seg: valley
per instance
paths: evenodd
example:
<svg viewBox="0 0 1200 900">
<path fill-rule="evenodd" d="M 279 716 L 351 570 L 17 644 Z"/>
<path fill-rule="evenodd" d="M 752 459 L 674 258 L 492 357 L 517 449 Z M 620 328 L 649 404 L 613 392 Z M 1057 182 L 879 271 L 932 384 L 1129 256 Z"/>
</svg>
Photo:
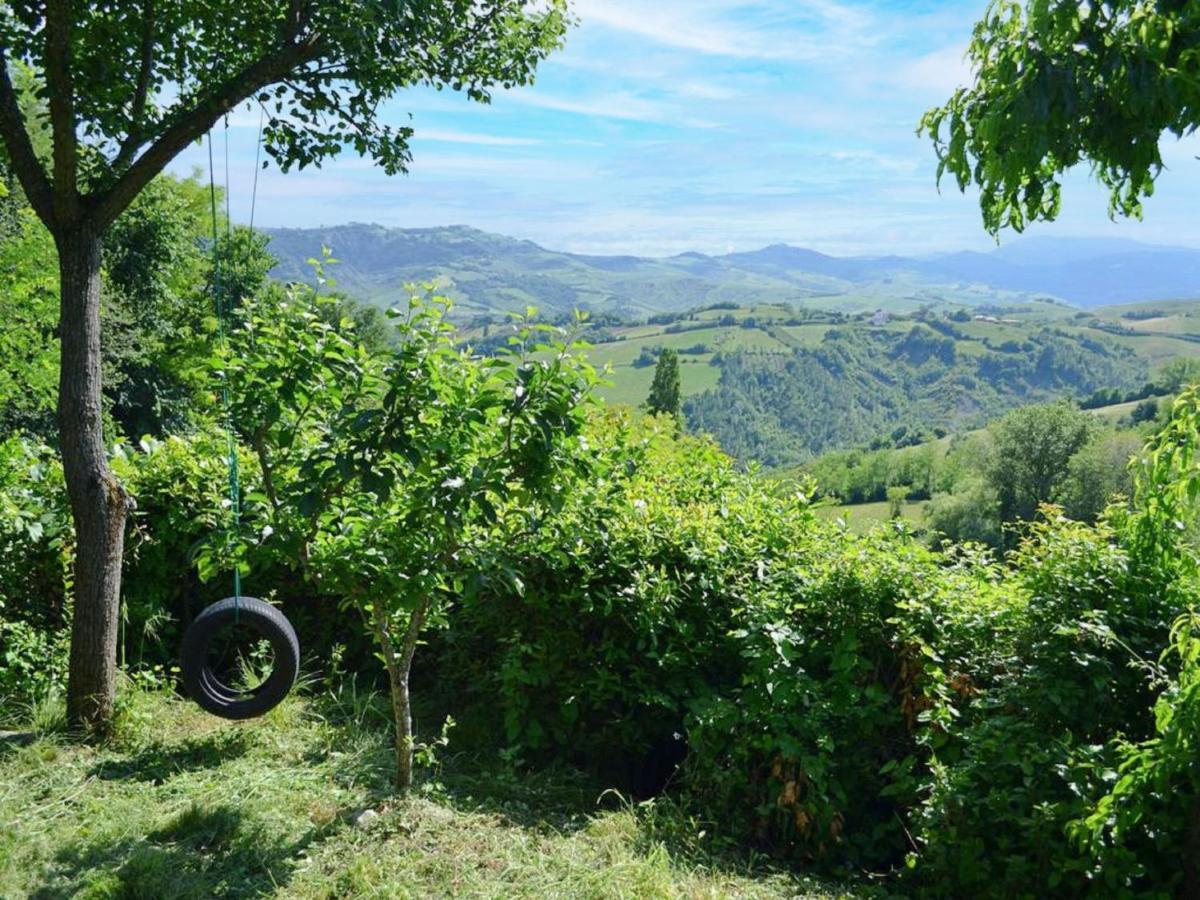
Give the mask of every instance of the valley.
<svg viewBox="0 0 1200 900">
<path fill-rule="evenodd" d="M 1024 240 L 986 254 L 962 253 L 919 259 L 893 257 L 839 258 L 784 245 L 715 257 L 690 252 L 669 258 L 603 257 L 564 253 L 470 228 L 389 229 L 369 224 L 325 229 L 287 229 L 270 232 L 277 276 L 297 280 L 312 278 L 309 260 L 331 250 L 336 290 L 378 307 L 406 298 L 408 284 L 420 280 L 456 302 L 453 314 L 463 342 L 486 354 L 505 343 L 510 313 L 534 307 L 542 318 L 562 323 L 577 309 L 589 312 L 591 325 L 580 335 L 591 344 L 589 359 L 606 373 L 601 395 L 611 403 L 639 406 L 646 400 L 658 355 L 666 347 L 678 353 L 684 417 L 689 429 L 709 433 L 735 458 L 773 468 L 795 466 L 825 452 L 868 444 L 893 433 L 925 436 L 973 430 L 1015 408 L 1065 398 L 1080 401 L 1101 390 L 1124 395 L 1146 384 L 1168 360 L 1200 356 L 1200 302 L 1188 299 L 1161 299 L 1151 292 L 1191 289 L 1190 271 L 1200 271 L 1200 253 L 1121 241 Z"/>
</svg>

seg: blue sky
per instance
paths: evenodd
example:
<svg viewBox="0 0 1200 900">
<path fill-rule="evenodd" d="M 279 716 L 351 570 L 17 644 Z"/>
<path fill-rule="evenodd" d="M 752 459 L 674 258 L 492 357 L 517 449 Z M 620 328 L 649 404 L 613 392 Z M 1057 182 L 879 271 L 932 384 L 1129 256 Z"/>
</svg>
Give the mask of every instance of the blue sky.
<svg viewBox="0 0 1200 900">
<path fill-rule="evenodd" d="M 395 97 L 384 115 L 399 124 L 412 115 L 414 160 L 410 175 L 392 178 L 350 153 L 318 170 L 282 174 L 273 167 L 260 175 L 256 222 L 268 226 L 329 225 L 355 221 L 406 227 L 465 224 L 576 252 L 663 255 L 690 250 L 718 253 L 784 242 L 838 254 L 917 253 L 990 248 L 973 195 L 935 188 L 933 151 L 914 131 L 922 111 L 943 99 L 970 76 L 962 57 L 973 24 L 987 6 L 984 1 L 872 3 L 810 0 L 574 0 L 580 25 L 569 34 L 566 47 L 543 65 L 535 86 L 496 94 L 492 106 L 481 106 L 451 92 L 415 91 Z M 1141 223 L 1110 223 L 1106 195 L 1082 171 L 1068 179 L 1062 220 L 1031 233 L 1067 236 L 1118 236 L 1153 242 L 1200 246 L 1194 211 L 1200 194 L 1200 140 L 1163 142 L 1168 167 Z M 233 215 L 247 220 L 258 112 L 242 111 L 232 116 L 229 130 Z M 205 151 L 192 147 L 174 166 L 180 173 L 207 162 Z"/>
</svg>

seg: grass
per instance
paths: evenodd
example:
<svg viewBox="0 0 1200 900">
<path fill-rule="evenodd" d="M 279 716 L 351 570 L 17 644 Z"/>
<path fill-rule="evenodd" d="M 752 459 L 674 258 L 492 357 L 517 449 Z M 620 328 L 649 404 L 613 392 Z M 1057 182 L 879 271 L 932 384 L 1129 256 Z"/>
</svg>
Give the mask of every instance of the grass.
<svg viewBox="0 0 1200 900">
<path fill-rule="evenodd" d="M 842 519 L 851 531 L 862 533 L 890 521 L 890 504 L 886 501 L 862 504 L 818 507 L 816 513 L 824 519 Z M 927 502 L 923 500 L 904 503 L 901 516 L 910 528 L 920 530 L 926 527 L 925 509 Z"/>
<path fill-rule="evenodd" d="M 0 898 L 398 897 L 764 898 L 836 896 L 819 885 L 790 875 L 713 862 L 697 833 L 682 843 L 655 824 L 662 814 L 654 805 L 629 806 L 582 778 L 481 771 L 464 760 L 453 761 L 408 799 L 397 799 L 389 789 L 391 759 L 378 703 L 360 696 L 325 704 L 293 698 L 262 720 L 234 724 L 210 718 L 184 702 L 160 694 L 127 693 L 118 739 L 102 748 L 72 743 L 54 732 L 38 734 L 32 742 L 0 741 Z M 354 824 L 353 816 L 366 808 L 378 813 L 369 825 Z"/>
</svg>

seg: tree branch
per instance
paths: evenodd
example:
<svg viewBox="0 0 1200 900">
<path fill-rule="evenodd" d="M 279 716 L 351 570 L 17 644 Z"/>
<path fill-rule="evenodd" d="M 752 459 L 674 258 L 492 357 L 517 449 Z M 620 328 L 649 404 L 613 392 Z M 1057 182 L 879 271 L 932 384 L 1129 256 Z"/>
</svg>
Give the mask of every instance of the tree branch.
<svg viewBox="0 0 1200 900">
<path fill-rule="evenodd" d="M 120 171 L 130 162 L 142 142 L 143 120 L 147 104 L 150 81 L 154 63 L 154 41 L 155 27 L 153 0 L 145 0 L 144 18 L 139 73 L 134 95 L 131 105 L 129 131 L 112 164 L 113 170 Z"/>
<path fill-rule="evenodd" d="M 73 18 L 70 0 L 48 0 L 46 7 L 46 46 L 44 68 L 49 98 L 49 108 L 53 142 L 53 197 L 56 217 L 61 221 L 73 219 L 78 213 L 77 157 L 78 153 L 74 103 L 74 88 L 71 67 L 71 33 Z"/>
<path fill-rule="evenodd" d="M 43 165 L 37 157 L 30 139 L 8 68 L 8 48 L 0 44 L 0 135 L 8 152 L 11 164 L 25 194 L 37 215 L 49 227 L 54 221 L 53 192 Z"/>
<path fill-rule="evenodd" d="M 152 179 L 160 173 L 175 156 L 206 133 L 226 113 L 260 89 L 279 80 L 301 65 L 317 57 L 321 50 L 319 35 L 314 35 L 302 42 L 287 42 L 278 50 L 241 70 L 205 98 L 199 99 L 193 107 L 181 113 L 154 143 L 129 168 L 108 191 L 90 198 L 93 208 L 91 214 L 97 227 L 104 228 L 114 220 Z"/>
</svg>

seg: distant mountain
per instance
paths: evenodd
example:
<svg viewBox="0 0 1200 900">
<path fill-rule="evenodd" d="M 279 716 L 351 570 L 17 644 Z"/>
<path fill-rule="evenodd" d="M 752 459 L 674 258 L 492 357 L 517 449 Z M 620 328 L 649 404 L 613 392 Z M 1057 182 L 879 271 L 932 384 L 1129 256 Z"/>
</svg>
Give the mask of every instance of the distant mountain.
<svg viewBox="0 0 1200 900">
<path fill-rule="evenodd" d="M 403 297 L 406 283 L 432 281 L 460 304 L 460 314 L 495 313 L 534 306 L 551 315 L 579 308 L 628 316 L 677 311 L 715 303 L 783 303 L 853 312 L 877 308 L 904 311 L 924 306 L 1008 306 L 1057 300 L 1083 307 L 1200 296 L 1200 251 L 1107 239 L 1023 239 L 989 253 L 966 252 L 919 258 L 890 256 L 842 258 L 781 244 L 755 251 L 713 256 L 690 252 L 667 258 L 580 255 L 549 250 L 536 244 L 460 226 L 422 229 L 391 229 L 376 225 L 353 224 L 326 228 L 270 230 L 271 249 L 280 261 L 274 274 L 285 279 L 306 280 L 312 277 L 307 261 L 328 245 L 340 262 L 333 272 L 345 292 L 385 305 Z"/>
</svg>

